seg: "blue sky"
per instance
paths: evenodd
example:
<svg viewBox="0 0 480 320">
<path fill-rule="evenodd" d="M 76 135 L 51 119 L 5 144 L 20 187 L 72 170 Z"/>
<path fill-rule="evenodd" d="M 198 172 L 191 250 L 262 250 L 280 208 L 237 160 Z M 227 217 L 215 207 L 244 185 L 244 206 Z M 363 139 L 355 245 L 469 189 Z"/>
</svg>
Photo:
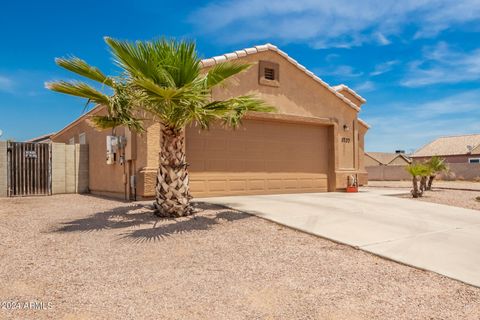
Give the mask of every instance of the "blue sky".
<svg viewBox="0 0 480 320">
<path fill-rule="evenodd" d="M 85 104 L 83 100 L 51 92 L 43 88 L 45 80 L 70 79 L 71 75 L 55 66 L 53 58 L 72 54 L 78 56 L 99 67 L 106 73 L 117 73 L 102 38 L 106 35 L 123 39 L 150 39 L 161 36 L 183 37 L 195 40 L 202 55 L 207 57 L 246 47 L 269 42 L 275 44 L 331 85 L 345 83 L 368 100 L 361 113 L 361 117 L 373 126 L 366 137 L 367 150 L 374 151 L 413 150 L 440 135 L 480 133 L 480 0 L 466 0 L 448 1 L 441 0 L 325 1 L 314 0 L 276 1 L 245 0 L 241 1 L 158 1 L 148 0 L 126 1 L 5 1 L 0 12 L 0 34 L 3 43 L 0 52 L 0 127 L 4 132 L 3 139 L 13 138 L 18 141 L 60 129 L 81 114 Z"/>
</svg>

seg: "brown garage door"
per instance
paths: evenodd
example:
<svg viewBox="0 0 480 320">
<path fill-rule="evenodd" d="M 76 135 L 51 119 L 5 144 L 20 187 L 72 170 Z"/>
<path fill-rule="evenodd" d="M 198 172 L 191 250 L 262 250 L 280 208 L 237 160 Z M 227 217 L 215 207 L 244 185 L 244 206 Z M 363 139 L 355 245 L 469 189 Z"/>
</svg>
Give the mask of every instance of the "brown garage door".
<svg viewBox="0 0 480 320">
<path fill-rule="evenodd" d="M 209 131 L 200 131 L 196 128 L 188 128 L 186 138 L 186 151 L 189 164 L 191 192 L 196 197 L 207 196 L 253 194 L 297 193 L 302 192 L 322 192 L 327 191 L 328 150 L 327 143 L 328 128 L 323 126 L 259 120 L 245 120 L 242 127 L 235 130 L 230 130 L 215 126 L 211 127 Z"/>
</svg>

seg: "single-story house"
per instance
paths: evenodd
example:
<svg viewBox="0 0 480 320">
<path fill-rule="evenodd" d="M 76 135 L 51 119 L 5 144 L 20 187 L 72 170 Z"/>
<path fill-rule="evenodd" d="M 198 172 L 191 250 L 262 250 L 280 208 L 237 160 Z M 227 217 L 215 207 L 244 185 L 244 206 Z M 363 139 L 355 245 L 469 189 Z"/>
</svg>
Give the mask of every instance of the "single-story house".
<svg viewBox="0 0 480 320">
<path fill-rule="evenodd" d="M 36 143 L 50 143 L 51 141 L 51 137 L 56 133 L 50 133 L 48 134 L 42 135 L 25 141 L 25 142 Z"/>
<path fill-rule="evenodd" d="M 214 125 L 207 131 L 202 131 L 193 125 L 186 130 L 186 151 L 192 195 L 196 197 L 253 194 L 269 194 L 335 191 L 346 187 L 349 176 L 356 175 L 361 185 L 367 183 L 367 173 L 364 167 L 364 138 L 369 126 L 357 116 L 365 99 L 346 86 L 330 86 L 274 45 L 266 44 L 202 60 L 202 66 L 205 70 L 218 63 L 233 60 L 252 63 L 252 67 L 239 75 L 225 87 L 214 89 L 213 94 L 214 99 L 222 99 L 245 94 L 254 94 L 277 108 L 277 113 L 249 113 L 240 128 L 233 130 Z M 137 199 L 154 197 L 161 135 L 159 123 L 147 123 L 145 133 L 139 135 L 124 128 L 117 128 L 116 135 L 125 137 L 126 143 L 124 154 L 114 156 L 107 165 L 106 158 L 106 140 L 111 131 L 99 131 L 89 125 L 89 116 L 106 113 L 104 107 L 99 105 L 52 136 L 52 142 L 89 144 L 89 188 L 92 193 L 119 196 L 135 194 Z"/>
<path fill-rule="evenodd" d="M 407 165 L 411 163 L 411 159 L 403 153 L 397 153 L 375 152 L 365 152 L 365 167 L 376 166 L 403 166 Z"/>
<path fill-rule="evenodd" d="M 431 158 L 433 156 L 439 156 L 445 159 L 445 163 L 480 163 L 480 134 L 472 134 L 468 135 L 449 136 L 441 137 L 420 148 L 411 156 L 413 160 L 420 161 Z"/>
</svg>

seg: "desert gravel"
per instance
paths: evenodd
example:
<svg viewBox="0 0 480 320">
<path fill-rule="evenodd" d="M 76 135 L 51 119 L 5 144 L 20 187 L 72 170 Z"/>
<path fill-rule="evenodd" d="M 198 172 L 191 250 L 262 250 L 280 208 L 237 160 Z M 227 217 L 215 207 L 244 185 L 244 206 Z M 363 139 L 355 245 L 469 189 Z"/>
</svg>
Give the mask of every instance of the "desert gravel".
<svg viewBox="0 0 480 320">
<path fill-rule="evenodd" d="M 480 191 L 480 182 L 468 181 L 452 181 L 434 180 L 433 187 L 436 188 L 441 188 L 463 190 L 469 190 Z M 402 181 L 369 181 L 368 184 L 369 187 L 393 187 L 395 188 L 400 187 L 404 187 L 411 188 L 412 184 L 411 181 L 404 180 Z"/>
<path fill-rule="evenodd" d="M 477 198 L 478 196 L 480 200 L 480 183 L 476 182 L 448 181 L 435 181 L 434 185 L 431 191 L 426 191 L 422 197 L 420 198 L 413 199 L 410 193 L 411 187 L 411 182 L 403 181 L 373 181 L 369 183 L 369 187 L 388 187 L 404 189 L 406 193 L 397 195 L 403 198 L 408 198 L 413 200 L 430 202 L 454 206 L 471 209 L 480 210 L 480 202 Z M 462 188 L 460 189 L 454 189 L 456 188 Z"/>
<path fill-rule="evenodd" d="M 126 203 L 91 196 L 71 195 L 59 196 L 0 199 L 0 299 L 2 303 L 0 319 L 476 319 L 480 319 L 480 290 L 445 277 L 392 262 L 352 248 L 283 227 L 243 213 L 199 203 L 199 213 L 194 217 L 171 220 L 158 220 L 140 203 Z M 25 309 L 7 310 L 10 302 L 31 302 L 44 303 L 44 310 Z"/>
<path fill-rule="evenodd" d="M 413 199 L 408 189 L 405 194 L 400 196 L 404 198 L 410 198 L 414 200 L 430 202 L 460 207 L 471 209 L 480 210 L 480 201 L 475 199 L 477 196 L 480 200 L 480 191 L 470 191 L 454 190 L 434 189 L 434 190 L 425 192 L 423 196 L 420 198 Z"/>
</svg>

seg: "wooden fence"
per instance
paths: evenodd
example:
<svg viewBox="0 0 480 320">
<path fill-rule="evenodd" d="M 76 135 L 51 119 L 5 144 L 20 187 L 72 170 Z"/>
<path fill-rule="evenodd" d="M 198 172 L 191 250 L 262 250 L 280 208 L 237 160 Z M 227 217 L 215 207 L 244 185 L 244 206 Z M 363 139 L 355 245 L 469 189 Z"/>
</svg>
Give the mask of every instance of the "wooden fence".
<svg viewBox="0 0 480 320">
<path fill-rule="evenodd" d="M 83 193 L 88 192 L 89 171 L 88 164 L 88 145 L 68 145 L 61 143 L 34 143 L 4 142 L 0 141 L 0 197 L 11 196 L 23 196 L 46 195 L 66 193 Z"/>
<path fill-rule="evenodd" d="M 51 195 L 51 144 L 37 143 L 8 142 L 7 147 L 7 196 Z"/>
</svg>

